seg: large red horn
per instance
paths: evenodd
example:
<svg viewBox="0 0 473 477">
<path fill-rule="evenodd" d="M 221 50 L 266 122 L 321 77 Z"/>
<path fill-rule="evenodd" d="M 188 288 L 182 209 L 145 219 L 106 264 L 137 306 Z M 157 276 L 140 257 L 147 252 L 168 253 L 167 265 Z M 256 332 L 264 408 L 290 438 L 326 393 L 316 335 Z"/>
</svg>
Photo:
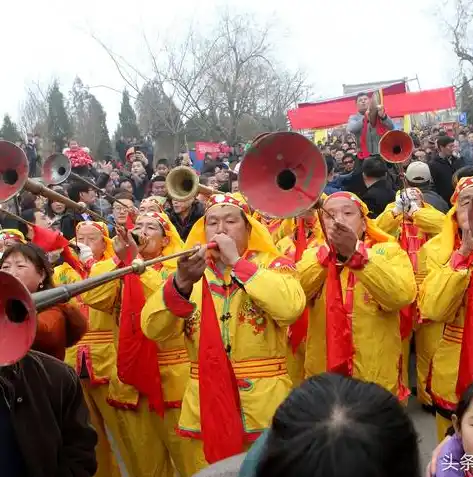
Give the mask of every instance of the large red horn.
<svg viewBox="0 0 473 477">
<path fill-rule="evenodd" d="M 22 283 L 10 274 L 5 272 L 0 271 L 0 288 L 1 292 L 0 301 L 0 367 L 11 365 L 22 359 L 31 348 L 35 338 L 36 332 L 36 309 L 30 293 Z"/>
<path fill-rule="evenodd" d="M 5 202 L 19 193 L 27 181 L 28 177 L 29 166 L 27 157 L 21 148 L 10 142 L 6 141 L 0 141 L 0 203 Z"/>
<path fill-rule="evenodd" d="M 379 152 L 383 159 L 391 163 L 402 163 L 409 159 L 413 152 L 414 148 L 414 144 L 410 135 L 402 131 L 393 130 L 385 133 L 380 140 L 379 145 Z"/>
<path fill-rule="evenodd" d="M 327 169 L 325 160 L 315 144 L 304 136 L 293 132 L 277 132 L 258 136 L 246 153 L 239 171 L 239 188 L 251 207 L 266 214 L 276 217 L 294 217 L 301 214 L 316 204 L 326 184 L 327 176 Z"/>
</svg>

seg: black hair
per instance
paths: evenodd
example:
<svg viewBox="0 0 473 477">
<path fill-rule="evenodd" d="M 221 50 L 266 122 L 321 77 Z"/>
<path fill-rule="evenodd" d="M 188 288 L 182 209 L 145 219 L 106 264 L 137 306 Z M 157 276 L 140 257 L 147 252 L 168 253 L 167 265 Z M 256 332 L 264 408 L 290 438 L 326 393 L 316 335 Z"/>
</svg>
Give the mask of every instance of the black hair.
<svg viewBox="0 0 473 477">
<path fill-rule="evenodd" d="M 53 211 L 51 206 L 53 202 L 58 202 L 49 198 L 47 200 L 45 211 L 48 217 L 53 218 L 57 215 Z M 67 197 L 67 193 L 66 193 L 65 189 L 60 186 L 54 186 L 50 188 L 52 189 L 56 192 L 65 197 Z"/>
<path fill-rule="evenodd" d="M 160 175 L 153 177 L 151 181 L 151 183 L 158 182 L 165 182 L 166 180 L 167 179 L 163 176 L 158 176 Z"/>
<path fill-rule="evenodd" d="M 162 158 L 157 161 L 157 165 L 164 165 L 168 167 L 169 169 L 169 162 L 167 158 Z"/>
<path fill-rule="evenodd" d="M 70 184 L 67 192 L 71 200 L 78 202 L 80 201 L 80 193 L 87 193 L 91 188 L 92 187 L 87 184 L 79 181 L 75 181 Z"/>
<path fill-rule="evenodd" d="M 446 135 L 442 135 L 437 138 L 437 146 L 438 148 L 442 147 L 446 147 L 448 145 L 455 142 L 454 138 L 451 137 Z"/>
<path fill-rule="evenodd" d="M 354 155 L 350 153 L 345 153 L 342 159 L 342 163 L 346 158 L 349 158 L 353 160 L 356 159 L 352 156 Z"/>
<path fill-rule="evenodd" d="M 35 208 L 36 207 L 35 203 L 37 196 L 34 194 L 28 191 L 23 191 L 20 195 L 20 207 L 22 210 L 27 209 Z"/>
<path fill-rule="evenodd" d="M 388 169 L 385 161 L 379 156 L 374 155 L 365 159 L 362 164 L 362 171 L 365 176 L 371 178 L 382 178 L 386 176 Z"/>
<path fill-rule="evenodd" d="M 360 97 L 364 97 L 364 96 L 368 97 L 369 96 L 367 92 L 359 92 L 356 96 L 355 102 L 357 102 Z"/>
<path fill-rule="evenodd" d="M 453 414 L 457 417 L 457 424 L 458 428 L 461 428 L 461 422 L 473 399 L 473 383 L 462 393 L 461 397 Z M 455 431 L 452 425 L 447 431 L 447 435 L 454 435 Z"/>
<path fill-rule="evenodd" d="M 466 177 L 473 177 L 473 165 L 468 165 L 463 167 L 462 167 L 456 171 L 454 173 L 452 177 L 452 184 L 455 189 L 456 185 L 461 178 Z"/>
<path fill-rule="evenodd" d="M 32 208 L 26 209 L 21 212 L 20 216 L 25 220 L 33 224 L 36 224 L 36 218 L 35 213 L 37 212 L 41 212 L 39 208 L 34 207 Z M 18 222 L 18 229 L 26 238 L 28 234 L 28 229 L 27 225 L 22 222 Z"/>
<path fill-rule="evenodd" d="M 310 378 L 292 392 L 275 413 L 266 444 L 256 470 L 256 477 L 349 477 L 353 476 L 374 477 L 421 477 L 417 432 L 406 411 L 395 396 L 377 384 L 333 374 L 324 373 Z"/>
<path fill-rule="evenodd" d="M 325 159 L 326 164 L 327 168 L 327 174 L 331 174 L 332 173 L 334 169 L 335 163 L 334 159 L 330 156 L 326 156 Z"/>
<path fill-rule="evenodd" d="M 114 197 L 115 201 L 112 202 L 114 202 L 117 200 L 129 200 L 133 202 L 134 201 L 133 196 L 131 193 L 123 189 L 117 189 L 115 190 L 117 191 L 112 194 L 110 194 Z"/>
<path fill-rule="evenodd" d="M 20 254 L 34 265 L 38 273 L 45 272 L 45 277 L 42 283 L 42 289 L 47 289 L 54 288 L 53 276 L 54 272 L 51 264 L 44 251 L 36 245 L 32 243 L 22 244 L 24 243 L 16 243 L 5 250 L 0 260 L 0 269 L 2 268 L 5 261 L 10 255 L 16 254 Z"/>
</svg>

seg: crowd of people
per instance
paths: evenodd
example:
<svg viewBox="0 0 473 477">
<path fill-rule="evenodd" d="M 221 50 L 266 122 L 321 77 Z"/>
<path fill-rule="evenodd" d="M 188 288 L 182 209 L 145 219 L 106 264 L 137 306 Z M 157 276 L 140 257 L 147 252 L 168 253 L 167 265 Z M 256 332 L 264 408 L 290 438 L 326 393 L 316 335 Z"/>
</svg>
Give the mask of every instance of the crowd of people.
<svg viewBox="0 0 473 477">
<path fill-rule="evenodd" d="M 72 140 L 66 153 L 79 177 L 50 188 L 80 205 L 71 211 L 62 202 L 25 192 L 1 207 L 0 271 L 11 273 L 32 293 L 93 278 L 131 265 L 137 259 L 152 260 L 192 248 L 194 253 L 156 263 L 142 272 L 105 283 L 38 314 L 36 337 L 31 351 L 17 363 L 0 363 L 0 465 L 8 476 L 178 476 L 211 475 L 207 466 L 249 450 L 240 477 L 377 475 L 417 477 L 421 474 L 416 431 L 404 407 L 412 394 L 435 417 L 439 441 L 452 434 L 437 450 L 429 471 L 443 477 L 466 474 L 465 457 L 471 450 L 470 423 L 473 374 L 473 286 L 470 279 L 473 254 L 473 134 L 462 128 L 454 137 L 438 126 L 411 131 L 415 151 L 406 163 L 393 165 L 380 158 L 377 142 L 381 131 L 368 123 L 369 102 L 359 94 L 357 117 L 349 120 L 347 133 L 319 145 L 327 163 L 328 177 L 322 200 L 298 217 L 283 219 L 253 209 L 238 189 L 238 171 L 243 157 L 229 154 L 206 155 L 198 180 L 215 191 L 182 200 L 170 196 L 166 178 L 174 166 L 194 166 L 185 152 L 176 161 L 160 158 L 155 162 L 143 147 L 124 142 L 124 158 L 86 159 L 87 152 Z M 381 106 L 376 113 L 384 128 L 392 129 L 392 122 Z M 444 462 L 450 455 L 458 473 L 445 473 Z M 409 360 L 415 359 L 415 376 L 409 376 Z"/>
</svg>

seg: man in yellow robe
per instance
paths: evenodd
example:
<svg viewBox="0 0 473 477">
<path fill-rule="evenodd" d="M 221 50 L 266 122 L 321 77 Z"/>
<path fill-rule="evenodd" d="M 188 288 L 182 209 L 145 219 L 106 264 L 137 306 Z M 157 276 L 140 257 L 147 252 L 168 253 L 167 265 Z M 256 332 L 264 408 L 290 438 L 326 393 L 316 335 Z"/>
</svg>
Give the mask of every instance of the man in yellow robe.
<svg viewBox="0 0 473 477">
<path fill-rule="evenodd" d="M 418 189 L 412 187 L 396 194 L 396 201 L 388 205 L 383 213 L 378 216 L 375 223 L 378 227 L 396 238 L 402 247 L 408 254 L 414 270 L 418 289 L 421 285 L 426 275 L 426 258 L 424 244 L 431 238 L 441 231 L 445 215 L 430 205 L 424 202 L 422 192 Z M 408 371 L 409 365 L 410 345 L 413 332 L 415 337 L 417 378 L 417 397 L 424 406 L 432 406 L 432 400 L 426 390 L 427 380 L 431 359 L 439 344 L 443 330 L 442 324 L 423 319 L 418 312 L 417 302 L 401 310 L 401 338 L 403 342 L 402 364 L 403 382 L 407 389 L 409 385 Z"/>
<path fill-rule="evenodd" d="M 177 272 L 147 301 L 142 313 L 142 328 L 145 335 L 159 343 L 172 337 L 184 335 L 191 364 L 191 378 L 186 388 L 179 426 L 180 433 L 192 440 L 194 452 L 186 457 L 194 463 L 196 473 L 206 465 L 244 451 L 245 444 L 254 441 L 269 424 L 276 409 L 287 396 L 292 386 L 286 367 L 287 332 L 285 328 L 300 316 L 305 306 L 305 296 L 300 286 L 293 262 L 279 255 L 266 228 L 249 215 L 246 206 L 230 195 L 219 194 L 210 197 L 206 205 L 205 216 L 194 225 L 186 243 L 186 247 L 215 242 L 218 250 L 201 250 L 193 256 L 179 259 Z"/>
<path fill-rule="evenodd" d="M 472 359 L 473 345 L 471 339 L 473 335 L 473 286 L 471 282 L 471 269 L 473 258 L 473 223 L 472 216 L 473 192 L 473 177 L 463 177 L 457 184 L 452 199 L 453 206 L 447 215 L 441 232 L 425 245 L 428 273 L 420 289 L 418 302 L 422 316 L 430 320 L 444 324 L 443 336 L 432 360 L 429 387 L 436 413 L 437 429 L 439 442 L 443 439 L 448 428 L 451 424 L 451 415 L 457 405 L 459 398 L 473 379 Z"/>
<path fill-rule="evenodd" d="M 130 475 L 138 477 L 173 477 L 175 473 L 174 465 L 182 477 L 190 477 L 194 471 L 187 461 L 186 441 L 177 435 L 175 431 L 179 418 L 183 392 L 189 378 L 189 361 L 182 336 L 161 342 L 158 349 L 154 343 L 140 336 L 142 330 L 134 331 L 144 302 L 176 268 L 176 262 L 171 260 L 150 266 L 139 277 L 131 276 L 102 285 L 82 295 L 83 300 L 93 309 L 100 311 L 113 310 L 114 322 L 120 325 L 115 331 L 117 347 L 117 367 L 111 378 L 108 403 L 117 408 L 118 424 L 122 438 L 120 452 Z M 119 233 L 113 243 L 115 257 L 93 265 L 90 277 L 110 272 L 129 263 L 137 257 L 148 260 L 181 251 L 182 243 L 177 232 L 166 215 L 155 212 L 146 212 L 139 215 L 135 222 L 133 232 L 141 237 L 143 244 L 138 247 L 131 236 Z M 139 378 L 144 374 L 157 382 L 151 388 Z M 143 348 L 154 345 L 154 353 L 143 354 Z M 139 290 L 135 288 L 136 284 L 129 279 L 138 281 Z M 140 305 L 140 292 L 144 301 Z"/>
<path fill-rule="evenodd" d="M 305 371 L 307 376 L 327 371 L 336 372 L 375 382 L 397 395 L 399 385 L 399 357 L 401 353 L 401 344 L 399 328 L 399 310 L 414 301 L 416 294 L 415 278 L 408 256 L 392 238 L 377 228 L 367 216 L 368 208 L 356 195 L 346 192 L 339 192 L 331 195 L 324 201 L 324 223 L 330 246 L 324 244 L 307 250 L 298 264 L 302 284 L 311 308 L 306 349 Z"/>
<path fill-rule="evenodd" d="M 75 346 L 67 349 L 65 362 L 74 368 L 81 379 L 84 394 L 91 416 L 91 422 L 98 434 L 98 442 L 96 450 L 98 464 L 97 477 L 121 476 L 120 472 L 112 450 L 113 446 L 109 441 L 108 432 L 112 435 L 114 440 L 119 439 L 115 410 L 107 404 L 109 382 L 116 364 L 116 355 L 114 343 L 114 323 L 112 315 L 92 309 L 85 305 L 80 296 L 75 298 L 82 311 L 88 318 L 88 332 Z M 76 228 L 77 243 L 89 247 L 92 255 L 87 261 L 89 266 L 94 262 L 105 260 L 114 255 L 111 241 L 108 236 L 108 229 L 104 223 L 94 222 L 79 222 Z M 54 281 L 56 285 L 62 285 L 79 281 L 83 278 L 67 262 L 55 267 Z"/>
</svg>

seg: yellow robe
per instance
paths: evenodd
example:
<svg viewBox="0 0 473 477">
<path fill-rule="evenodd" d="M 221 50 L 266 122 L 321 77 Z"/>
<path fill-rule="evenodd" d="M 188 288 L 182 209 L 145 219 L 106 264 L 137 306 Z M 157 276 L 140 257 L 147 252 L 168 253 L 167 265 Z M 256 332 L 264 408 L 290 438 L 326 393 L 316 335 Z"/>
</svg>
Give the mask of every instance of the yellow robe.
<svg viewBox="0 0 473 477">
<path fill-rule="evenodd" d="M 113 341 L 112 324 L 97 316 L 96 312 L 83 303 L 80 295 L 70 300 L 80 307 L 84 315 L 88 317 L 88 332 L 77 345 L 66 350 L 65 362 L 74 368 L 80 377 L 82 360 L 85 359 L 88 366 L 90 379 L 82 379 L 81 383 L 84 391 L 84 397 L 89 409 L 91 421 L 98 435 L 98 441 L 96 451 L 98 467 L 95 477 L 119 477 L 120 473 L 107 433 L 107 429 L 115 428 L 114 423 L 116 422 L 114 411 L 107 403 L 108 385 L 115 359 L 115 351 Z M 65 285 L 78 282 L 83 279 L 67 262 L 55 267 L 53 279 L 56 286 Z"/>
<path fill-rule="evenodd" d="M 349 308 L 352 322 L 352 331 L 355 354 L 353 360 L 353 376 L 378 383 L 394 394 L 397 394 L 399 372 L 398 365 L 401 348 L 399 325 L 399 310 L 414 301 L 416 294 L 415 277 L 407 254 L 394 242 L 375 244 L 367 250 L 368 261 L 362 269 L 352 270 L 345 266 L 340 275 L 345 306 Z M 318 247 L 306 251 L 297 266 L 304 291 L 311 306 L 306 350 L 305 373 L 307 377 L 326 371 L 326 283 L 327 269 L 318 262 Z M 352 303 L 347 298 L 347 284 L 351 273 L 354 280 Z"/>
<path fill-rule="evenodd" d="M 426 389 L 428 375 L 432 358 L 440 342 L 444 325 L 424 319 L 421 323 L 417 323 L 414 328 L 416 349 L 417 387 L 417 397 L 422 404 L 432 405 L 432 400 Z M 445 218 L 445 214 L 427 204 L 412 214 L 412 223 L 419 228 L 418 238 L 427 240 L 440 233 Z M 402 223 L 404 219 L 402 214 L 394 216 L 392 212 L 396 204 L 392 203 L 387 206 L 385 210 L 376 220 L 376 225 L 384 231 L 398 238 L 400 233 Z M 417 254 L 418 267 L 415 271 L 417 286 L 421 286 L 427 272 L 425 247 L 421 247 Z M 403 341 L 403 377 L 404 383 L 408 388 L 409 384 L 408 374 L 410 347 L 410 338 Z"/>
<path fill-rule="evenodd" d="M 178 422 L 184 389 L 189 377 L 189 363 L 182 335 L 159 343 L 158 360 L 160 367 L 161 381 L 165 402 L 168 408 L 163 421 L 156 413 L 148 411 L 147 400 L 141 397 L 135 388 L 120 381 L 115 365 L 110 381 L 109 394 L 109 402 L 123 411 L 117 411 L 122 442 L 118 445 L 131 476 L 174 476 L 173 461 L 183 477 L 191 476 L 193 469 L 189 470 L 185 462 L 185 444 L 182 439 L 175 435 L 174 429 Z M 121 280 L 113 280 L 82 295 L 84 302 L 98 311 L 113 310 L 113 322 L 118 324 L 121 304 Z M 140 277 L 145 297 L 149 298 L 173 269 L 163 268 L 159 271 L 149 267 Z M 117 269 L 116 262 L 112 259 L 96 263 L 92 268 L 90 276 L 97 276 Z M 119 327 L 115 325 L 114 329 L 116 342 L 118 343 Z"/>
<path fill-rule="evenodd" d="M 455 410 L 458 400 L 456 389 L 466 308 L 466 295 L 472 270 L 464 269 L 455 271 L 450 264 L 449 250 L 444 250 L 444 245 L 437 236 L 425 245 L 427 256 L 427 264 L 428 274 L 420 289 L 418 302 L 422 314 L 425 318 L 444 325 L 443 334 L 432 361 L 430 391 L 434 403 L 437 409 L 448 412 Z M 439 440 L 444 434 L 444 429 L 439 429 Z"/>
<path fill-rule="evenodd" d="M 274 412 L 291 390 L 292 383 L 287 373 L 286 360 L 287 339 L 286 326 L 294 322 L 301 314 L 305 306 L 305 298 L 293 264 L 287 259 L 260 252 L 249 252 L 242 261 L 246 266 L 248 261 L 257 266 L 256 271 L 251 277 L 244 279 L 238 276 L 232 281 L 229 268 L 223 276 L 209 265 L 205 272 L 212 294 L 217 317 L 226 316 L 225 320 L 219 320 L 223 341 L 238 381 L 246 384 L 239 387 L 244 427 L 249 439 L 253 438 L 270 425 Z M 195 285 L 189 302 L 180 297 L 182 301 L 194 307 L 194 312 L 184 319 L 178 317 L 170 311 L 171 304 L 165 302 L 164 287 L 156 291 L 147 302 L 142 312 L 142 328 L 145 335 L 159 343 L 174 337 L 183 335 L 191 362 L 191 377 L 186 388 L 179 427 L 187 436 L 198 437 L 200 430 L 199 383 L 198 378 L 198 358 L 202 293 L 202 280 Z M 203 466 L 196 464 L 196 471 Z"/>
</svg>

